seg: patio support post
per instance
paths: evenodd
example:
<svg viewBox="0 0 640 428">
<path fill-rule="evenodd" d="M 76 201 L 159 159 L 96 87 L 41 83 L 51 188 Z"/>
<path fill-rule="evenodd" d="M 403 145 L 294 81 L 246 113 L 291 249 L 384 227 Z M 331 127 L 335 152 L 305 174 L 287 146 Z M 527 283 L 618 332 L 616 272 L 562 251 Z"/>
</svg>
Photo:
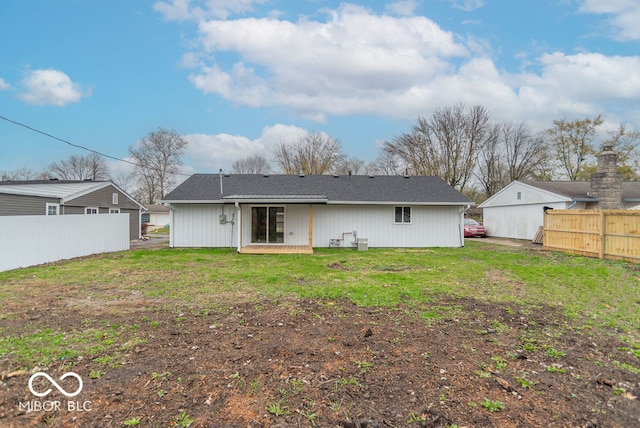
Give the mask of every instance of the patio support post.
<svg viewBox="0 0 640 428">
<path fill-rule="evenodd" d="M 309 226 L 308 235 L 308 245 L 309 249 L 312 249 L 313 241 L 313 213 L 312 204 L 309 204 L 308 221 L 308 228 Z"/>
</svg>

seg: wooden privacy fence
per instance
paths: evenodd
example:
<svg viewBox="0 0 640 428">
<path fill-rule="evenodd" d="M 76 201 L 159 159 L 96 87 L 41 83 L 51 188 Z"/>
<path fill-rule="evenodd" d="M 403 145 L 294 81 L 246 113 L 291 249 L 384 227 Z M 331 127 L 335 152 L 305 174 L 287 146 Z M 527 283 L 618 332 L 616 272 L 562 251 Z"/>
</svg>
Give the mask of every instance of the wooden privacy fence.
<svg viewBox="0 0 640 428">
<path fill-rule="evenodd" d="M 602 259 L 627 260 L 640 263 L 640 212 L 621 210 L 606 210 L 602 211 L 590 210 L 547 210 L 544 216 L 544 233 L 543 242 L 545 249 L 563 251 Z"/>
</svg>

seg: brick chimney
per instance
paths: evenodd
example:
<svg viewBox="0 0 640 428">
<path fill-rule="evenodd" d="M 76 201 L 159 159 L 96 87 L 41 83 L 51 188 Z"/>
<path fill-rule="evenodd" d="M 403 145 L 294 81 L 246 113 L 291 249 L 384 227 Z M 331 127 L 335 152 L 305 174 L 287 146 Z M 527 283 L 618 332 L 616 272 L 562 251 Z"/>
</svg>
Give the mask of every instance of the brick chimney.
<svg viewBox="0 0 640 428">
<path fill-rule="evenodd" d="M 602 210 L 623 209 L 622 196 L 622 191 L 623 179 L 621 174 L 617 173 L 617 154 L 612 150 L 612 146 L 608 145 L 603 147 L 602 151 L 597 157 L 597 172 L 591 175 L 590 181 L 591 185 L 591 196 L 595 197 L 599 199 L 598 209 Z"/>
</svg>

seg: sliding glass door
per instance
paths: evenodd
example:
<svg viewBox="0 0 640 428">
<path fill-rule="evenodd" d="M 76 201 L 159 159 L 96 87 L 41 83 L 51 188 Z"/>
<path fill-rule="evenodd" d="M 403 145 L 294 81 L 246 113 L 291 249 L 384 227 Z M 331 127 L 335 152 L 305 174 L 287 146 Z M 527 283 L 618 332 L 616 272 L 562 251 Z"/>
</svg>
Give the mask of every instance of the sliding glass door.
<svg viewBox="0 0 640 428">
<path fill-rule="evenodd" d="M 284 243 L 284 224 L 285 218 L 284 207 L 252 207 L 252 218 L 251 243 L 262 243 L 266 244 L 273 243 Z"/>
</svg>

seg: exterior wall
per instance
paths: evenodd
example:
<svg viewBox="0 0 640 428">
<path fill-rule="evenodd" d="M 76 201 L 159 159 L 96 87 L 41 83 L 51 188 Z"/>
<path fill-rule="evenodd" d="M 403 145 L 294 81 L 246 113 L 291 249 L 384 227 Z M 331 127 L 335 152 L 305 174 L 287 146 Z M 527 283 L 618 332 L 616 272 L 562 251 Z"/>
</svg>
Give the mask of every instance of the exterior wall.
<svg viewBox="0 0 640 428">
<path fill-rule="evenodd" d="M 170 247 L 237 247 L 236 234 L 237 218 L 234 225 L 230 223 L 220 224 L 219 217 L 223 212 L 223 205 L 217 204 L 172 204 L 173 212 L 171 216 Z M 225 205 L 224 212 L 230 222 L 236 208 L 231 205 Z"/>
<path fill-rule="evenodd" d="M 59 199 L 55 198 L 50 198 L 31 196 L 7 194 L 0 194 L 0 216 L 33 215 L 46 215 L 46 203 L 60 203 Z"/>
<path fill-rule="evenodd" d="M 348 234 L 356 230 L 358 238 L 367 238 L 369 247 L 460 247 L 464 245 L 464 241 L 462 233 L 462 207 L 414 206 L 407 204 L 411 209 L 411 224 L 394 224 L 395 205 L 376 205 L 372 206 L 364 205 L 315 205 L 313 213 L 313 247 L 329 247 L 330 240 L 340 238 L 346 233 L 342 246 L 350 246 L 354 236 Z"/>
<path fill-rule="evenodd" d="M 113 186 L 110 185 L 66 202 L 66 205 L 75 206 L 109 208 L 132 209 L 137 209 L 140 207 L 128 197 Z M 118 193 L 118 204 L 112 204 L 112 193 Z"/>
<path fill-rule="evenodd" d="M 532 240 L 536 233 L 539 227 L 543 225 L 544 217 L 544 212 L 543 207 L 547 206 L 554 209 L 566 209 L 568 204 L 565 202 L 550 202 L 548 203 L 542 203 L 526 205 L 518 205 L 494 207 L 485 207 L 483 211 L 483 223 L 487 229 L 488 236 L 497 237 Z"/>
<path fill-rule="evenodd" d="M 2 246 L 0 246 L 0 271 L 35 265 L 65 259 L 107 252 L 122 251 L 129 249 L 129 221 L 126 214 L 74 216 L 0 216 L 0 236 L 2 236 Z"/>
<path fill-rule="evenodd" d="M 313 205 L 313 247 L 329 247 L 331 239 L 343 238 L 343 233 L 347 233 L 343 246 L 350 246 L 353 239 L 351 233 L 355 230 L 359 238 L 367 238 L 370 247 L 460 247 L 464 245 L 462 234 L 462 211 L 460 207 L 411 206 L 411 224 L 394 224 L 394 205 L 373 206 L 363 205 Z M 170 232 L 170 247 L 237 247 L 238 226 L 242 229 L 242 246 L 250 245 L 251 227 L 251 205 L 241 205 L 242 220 L 240 225 L 236 214 L 234 224 L 219 224 L 219 215 L 223 213 L 221 205 L 209 204 L 172 204 L 173 209 Z M 285 245 L 308 245 L 308 224 L 309 204 L 293 204 L 285 206 Z M 227 205 L 225 211 L 228 221 L 235 212 L 235 207 Z M 283 206 L 276 204 L 271 206 Z"/>
</svg>

